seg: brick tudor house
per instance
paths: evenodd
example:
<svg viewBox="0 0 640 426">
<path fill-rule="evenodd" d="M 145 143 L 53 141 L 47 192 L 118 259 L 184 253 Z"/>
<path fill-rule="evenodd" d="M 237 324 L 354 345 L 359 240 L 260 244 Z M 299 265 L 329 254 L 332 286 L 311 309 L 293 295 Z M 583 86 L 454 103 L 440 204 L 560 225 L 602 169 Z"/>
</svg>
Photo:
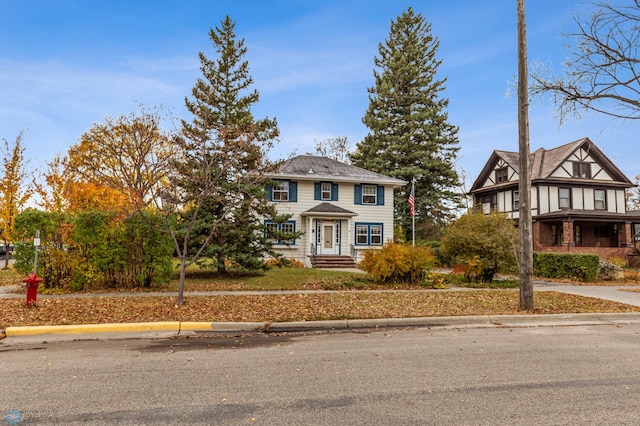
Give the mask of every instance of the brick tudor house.
<svg viewBox="0 0 640 426">
<path fill-rule="evenodd" d="M 531 154 L 531 190 L 533 249 L 539 252 L 572 252 L 597 254 L 602 258 L 627 258 L 630 264 L 637 265 L 637 256 L 633 256 L 635 239 L 640 231 L 640 211 L 627 211 L 625 194 L 627 189 L 635 186 L 591 140 L 585 138 L 548 150 L 541 148 Z M 519 194 L 518 190 L 519 172 L 519 153 L 495 150 L 492 154 L 470 190 L 475 205 L 485 213 L 492 211 L 503 212 L 514 219 L 519 217 Z"/>
</svg>

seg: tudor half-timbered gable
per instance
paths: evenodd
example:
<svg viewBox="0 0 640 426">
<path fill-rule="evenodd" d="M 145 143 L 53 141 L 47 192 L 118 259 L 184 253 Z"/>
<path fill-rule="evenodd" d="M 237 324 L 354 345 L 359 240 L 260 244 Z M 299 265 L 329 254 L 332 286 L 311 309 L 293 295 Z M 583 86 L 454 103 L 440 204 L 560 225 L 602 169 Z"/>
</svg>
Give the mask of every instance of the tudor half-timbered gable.
<svg viewBox="0 0 640 426">
<path fill-rule="evenodd" d="M 534 249 L 575 248 L 593 247 L 598 248 L 627 248 L 633 245 L 633 237 L 640 229 L 640 214 L 636 212 L 626 212 L 625 189 L 635 186 L 588 137 L 550 150 L 540 148 L 531 154 L 531 200 L 534 225 Z M 519 216 L 519 153 L 504 151 L 494 151 L 470 191 L 476 208 L 487 214 L 493 211 L 504 213 L 516 220 Z"/>
</svg>

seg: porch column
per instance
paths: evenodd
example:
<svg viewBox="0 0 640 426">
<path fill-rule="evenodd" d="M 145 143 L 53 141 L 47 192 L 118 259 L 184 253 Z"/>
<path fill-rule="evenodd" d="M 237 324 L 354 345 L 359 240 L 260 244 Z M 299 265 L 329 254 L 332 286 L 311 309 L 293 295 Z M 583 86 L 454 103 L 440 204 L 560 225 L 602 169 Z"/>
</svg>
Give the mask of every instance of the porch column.
<svg viewBox="0 0 640 426">
<path fill-rule="evenodd" d="M 540 222 L 536 221 L 533 221 L 532 226 L 532 237 L 533 249 L 534 251 L 538 251 L 540 246 L 541 246 L 541 226 Z"/>
<path fill-rule="evenodd" d="M 308 228 L 307 226 L 308 233 L 307 231 L 308 239 L 308 245 L 307 247 L 310 251 L 312 245 L 315 244 L 315 230 L 313 226 L 313 221 L 312 217 L 308 217 Z M 311 250 L 309 253 L 310 256 L 314 254 Z"/>
<path fill-rule="evenodd" d="M 353 243 L 352 236 L 352 219 L 350 216 L 347 220 L 347 248 L 349 251 L 349 255 L 352 256 L 356 256 L 354 255 L 356 254 L 351 251 L 351 247 Z"/>
<path fill-rule="evenodd" d="M 632 224 L 629 222 L 619 223 L 619 231 L 618 235 L 619 243 L 619 247 L 633 247 L 633 239 Z"/>
<path fill-rule="evenodd" d="M 564 220 L 563 223 L 563 234 L 562 232 L 563 237 L 562 246 L 569 249 L 575 246 L 574 237 L 574 225 L 573 220 Z"/>
</svg>

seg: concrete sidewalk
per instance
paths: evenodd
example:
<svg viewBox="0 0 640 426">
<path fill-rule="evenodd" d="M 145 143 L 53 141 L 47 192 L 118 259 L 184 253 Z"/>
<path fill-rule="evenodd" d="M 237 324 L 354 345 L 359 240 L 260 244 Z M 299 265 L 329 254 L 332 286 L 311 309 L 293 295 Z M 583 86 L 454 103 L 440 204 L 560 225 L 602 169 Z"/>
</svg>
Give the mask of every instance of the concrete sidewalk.
<svg viewBox="0 0 640 426">
<path fill-rule="evenodd" d="M 545 281 L 534 281 L 534 291 L 552 291 L 612 301 L 640 307 L 640 292 L 628 290 L 640 290 L 640 286 L 583 286 L 564 283 Z"/>
</svg>

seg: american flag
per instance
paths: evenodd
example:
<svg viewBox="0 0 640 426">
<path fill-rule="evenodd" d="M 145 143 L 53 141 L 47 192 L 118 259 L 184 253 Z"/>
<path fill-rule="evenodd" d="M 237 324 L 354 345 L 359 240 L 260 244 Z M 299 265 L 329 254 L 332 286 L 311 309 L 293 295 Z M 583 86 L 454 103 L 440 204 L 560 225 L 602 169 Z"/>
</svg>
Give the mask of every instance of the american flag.
<svg viewBox="0 0 640 426">
<path fill-rule="evenodd" d="M 414 190 L 414 186 L 412 182 L 411 192 L 410 193 L 408 202 L 410 206 L 410 214 L 411 216 L 415 216 L 415 205 Z"/>
</svg>

